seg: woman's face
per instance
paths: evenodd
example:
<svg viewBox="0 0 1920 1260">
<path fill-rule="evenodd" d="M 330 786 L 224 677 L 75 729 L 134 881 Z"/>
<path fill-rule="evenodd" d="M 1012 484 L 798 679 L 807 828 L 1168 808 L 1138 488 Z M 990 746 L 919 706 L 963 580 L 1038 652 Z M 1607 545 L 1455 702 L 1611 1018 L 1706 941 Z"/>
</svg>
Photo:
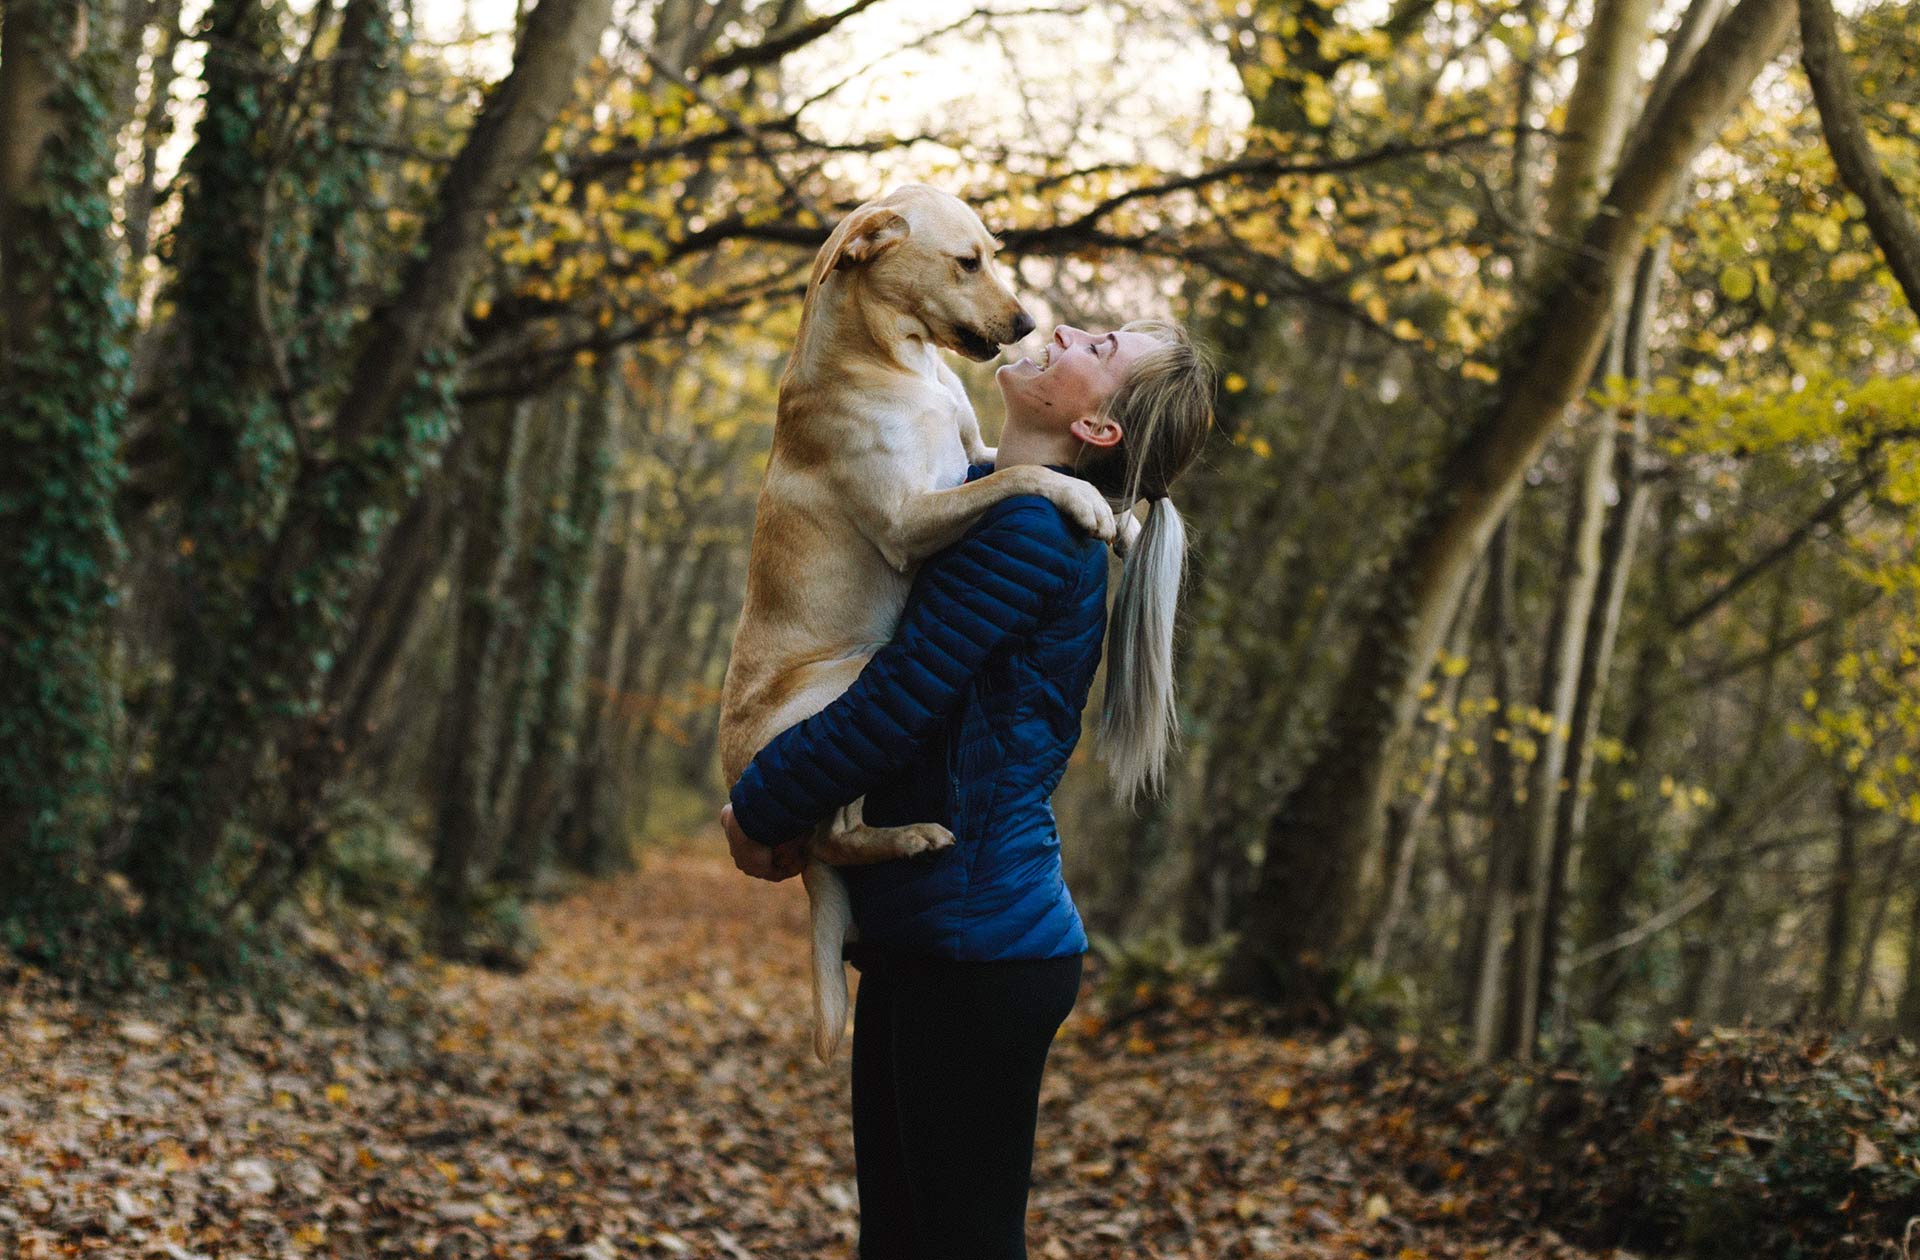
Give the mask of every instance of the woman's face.
<svg viewBox="0 0 1920 1260">
<path fill-rule="evenodd" d="M 1027 357 L 999 368 L 995 374 L 1006 404 L 1008 422 L 1049 431 L 1068 432 L 1100 446 L 1119 441 L 1118 426 L 1099 418 L 1101 406 L 1127 379 L 1136 361 L 1159 344 L 1151 334 L 1122 330 L 1098 335 L 1064 325 L 1055 328 L 1039 362 Z M 1110 441 L 1096 441 L 1090 434 L 1104 435 L 1111 428 Z"/>
</svg>

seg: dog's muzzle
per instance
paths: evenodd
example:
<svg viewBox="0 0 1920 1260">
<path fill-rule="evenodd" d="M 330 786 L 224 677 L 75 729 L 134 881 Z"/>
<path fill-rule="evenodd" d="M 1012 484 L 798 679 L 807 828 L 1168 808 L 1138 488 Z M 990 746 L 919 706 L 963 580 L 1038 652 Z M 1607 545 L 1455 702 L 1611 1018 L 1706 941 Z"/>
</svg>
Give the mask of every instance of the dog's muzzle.
<svg viewBox="0 0 1920 1260">
<path fill-rule="evenodd" d="M 992 338 L 965 327 L 955 327 L 953 333 L 959 352 L 976 361 L 985 361 L 996 357 L 999 352 L 999 343 Z"/>
</svg>

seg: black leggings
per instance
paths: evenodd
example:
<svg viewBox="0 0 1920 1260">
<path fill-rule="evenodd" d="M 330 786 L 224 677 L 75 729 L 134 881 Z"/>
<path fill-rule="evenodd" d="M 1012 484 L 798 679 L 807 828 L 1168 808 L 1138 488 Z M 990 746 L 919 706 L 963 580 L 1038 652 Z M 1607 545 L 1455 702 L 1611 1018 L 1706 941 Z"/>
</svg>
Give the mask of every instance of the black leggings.
<svg viewBox="0 0 1920 1260">
<path fill-rule="evenodd" d="M 1076 1002 L 1083 958 L 973 962 L 897 954 L 856 946 L 852 952 L 861 976 L 856 1003 L 852 1063 L 852 1104 L 860 1214 L 858 1260 L 1024 1260 L 1026 1212 L 1041 1078 L 1052 1038 Z"/>
</svg>

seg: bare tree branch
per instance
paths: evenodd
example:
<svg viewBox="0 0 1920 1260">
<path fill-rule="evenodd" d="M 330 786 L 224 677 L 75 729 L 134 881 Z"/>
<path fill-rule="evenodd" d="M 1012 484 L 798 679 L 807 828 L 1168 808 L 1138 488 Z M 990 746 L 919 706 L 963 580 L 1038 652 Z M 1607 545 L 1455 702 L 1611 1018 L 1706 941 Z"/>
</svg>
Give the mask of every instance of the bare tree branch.
<svg viewBox="0 0 1920 1260">
<path fill-rule="evenodd" d="M 873 6 L 879 0 L 855 0 L 845 8 L 813 19 L 777 36 L 772 36 L 753 45 L 729 50 L 709 58 L 690 68 L 688 77 L 695 80 L 774 63 L 800 48 L 812 43 L 830 33 L 848 19 Z"/>
</svg>

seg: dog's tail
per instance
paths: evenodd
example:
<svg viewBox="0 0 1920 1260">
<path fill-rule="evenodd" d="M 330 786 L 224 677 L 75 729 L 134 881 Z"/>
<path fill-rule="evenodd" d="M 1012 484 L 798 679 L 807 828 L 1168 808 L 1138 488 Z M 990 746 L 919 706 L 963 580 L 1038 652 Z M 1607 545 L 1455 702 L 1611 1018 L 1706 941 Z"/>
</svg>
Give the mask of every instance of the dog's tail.
<svg viewBox="0 0 1920 1260">
<path fill-rule="evenodd" d="M 852 907 L 844 879 L 830 865 L 809 860 L 802 876 L 809 895 L 812 932 L 814 1019 L 813 1036 L 816 1053 L 823 1063 L 830 1063 L 842 1039 L 849 1006 L 849 994 L 842 953 L 852 922 Z"/>
</svg>

